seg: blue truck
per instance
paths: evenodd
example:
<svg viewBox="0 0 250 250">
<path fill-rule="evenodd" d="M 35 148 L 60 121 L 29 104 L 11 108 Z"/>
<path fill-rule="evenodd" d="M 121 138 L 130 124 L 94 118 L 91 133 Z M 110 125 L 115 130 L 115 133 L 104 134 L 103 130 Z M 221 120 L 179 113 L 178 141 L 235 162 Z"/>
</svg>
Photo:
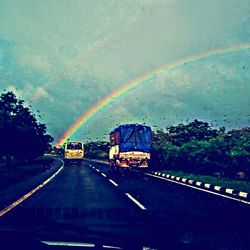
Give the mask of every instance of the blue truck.
<svg viewBox="0 0 250 250">
<path fill-rule="evenodd" d="M 110 168 L 115 170 L 120 169 L 147 169 L 149 165 L 148 163 L 151 156 L 150 152 L 151 144 L 150 146 L 151 140 L 151 127 L 139 124 L 125 124 L 117 127 L 110 132 L 110 143 L 109 158 Z"/>
</svg>

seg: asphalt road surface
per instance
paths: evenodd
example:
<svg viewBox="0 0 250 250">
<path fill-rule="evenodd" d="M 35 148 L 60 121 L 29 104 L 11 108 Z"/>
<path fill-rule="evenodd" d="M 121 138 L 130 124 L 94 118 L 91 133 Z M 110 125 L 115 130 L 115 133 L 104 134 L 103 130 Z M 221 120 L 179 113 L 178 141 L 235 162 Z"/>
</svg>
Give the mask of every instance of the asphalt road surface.
<svg viewBox="0 0 250 250">
<path fill-rule="evenodd" d="M 45 236 L 52 238 L 68 235 L 72 239 L 77 239 L 87 231 L 92 233 L 92 240 L 94 235 L 98 241 L 100 236 L 104 239 L 113 238 L 127 244 L 140 244 L 162 249 L 249 249 L 250 241 L 249 237 L 250 233 L 250 206 L 239 202 L 227 199 L 152 177 L 129 172 L 124 175 L 109 172 L 107 165 L 86 160 L 79 166 L 75 165 L 65 166 L 58 176 L 36 193 L 5 215 L 8 221 L 12 221 L 15 225 L 24 226 L 30 228 L 39 225 L 38 230 L 46 232 Z"/>
</svg>

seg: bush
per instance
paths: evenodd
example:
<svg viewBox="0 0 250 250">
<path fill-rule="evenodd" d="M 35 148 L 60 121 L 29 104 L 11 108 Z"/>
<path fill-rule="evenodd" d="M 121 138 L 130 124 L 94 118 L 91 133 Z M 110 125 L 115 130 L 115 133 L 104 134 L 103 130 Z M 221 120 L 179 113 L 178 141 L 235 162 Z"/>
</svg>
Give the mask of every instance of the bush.
<svg viewBox="0 0 250 250">
<path fill-rule="evenodd" d="M 155 168 L 178 170 L 198 174 L 212 175 L 216 174 L 222 176 L 231 177 L 235 177 L 241 172 L 246 178 L 250 178 L 250 128 L 245 128 L 237 130 L 233 130 L 226 133 L 224 128 L 217 130 L 213 129 L 206 123 L 203 123 L 197 120 L 186 125 L 180 124 L 175 127 L 173 126 L 169 127 L 166 132 L 160 131 L 153 132 L 152 149 L 152 163 Z"/>
</svg>

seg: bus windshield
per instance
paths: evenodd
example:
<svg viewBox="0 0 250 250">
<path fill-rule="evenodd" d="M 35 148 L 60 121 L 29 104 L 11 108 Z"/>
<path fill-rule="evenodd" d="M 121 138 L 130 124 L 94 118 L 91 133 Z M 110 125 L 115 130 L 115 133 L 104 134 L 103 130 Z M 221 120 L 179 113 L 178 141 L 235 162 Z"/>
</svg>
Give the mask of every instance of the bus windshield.
<svg viewBox="0 0 250 250">
<path fill-rule="evenodd" d="M 66 145 L 66 149 L 73 150 L 79 150 L 83 149 L 83 146 L 81 142 L 70 142 L 72 143 L 67 143 Z"/>
</svg>

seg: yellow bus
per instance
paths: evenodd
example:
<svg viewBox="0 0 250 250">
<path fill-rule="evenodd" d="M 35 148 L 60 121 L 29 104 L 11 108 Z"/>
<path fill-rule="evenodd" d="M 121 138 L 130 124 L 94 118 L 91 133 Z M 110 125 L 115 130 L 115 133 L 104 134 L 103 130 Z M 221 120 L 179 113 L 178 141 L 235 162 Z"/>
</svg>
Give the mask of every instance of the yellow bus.
<svg viewBox="0 0 250 250">
<path fill-rule="evenodd" d="M 64 159 L 65 163 L 77 163 L 80 165 L 82 161 L 84 158 L 84 146 L 83 142 L 75 141 L 70 141 L 65 144 L 64 155 Z"/>
</svg>

